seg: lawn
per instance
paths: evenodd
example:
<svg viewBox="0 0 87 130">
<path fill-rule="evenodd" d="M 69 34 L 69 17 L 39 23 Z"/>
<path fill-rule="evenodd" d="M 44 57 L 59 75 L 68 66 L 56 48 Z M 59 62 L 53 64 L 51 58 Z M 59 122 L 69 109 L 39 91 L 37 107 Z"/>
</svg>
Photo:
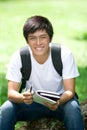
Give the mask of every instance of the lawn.
<svg viewBox="0 0 87 130">
<path fill-rule="evenodd" d="M 7 66 L 11 57 L 12 53 L 18 49 L 26 44 L 24 37 L 23 39 L 22 28 L 24 23 L 27 18 L 33 15 L 42 15 L 48 17 L 51 22 L 52 22 L 54 29 L 54 35 L 53 42 L 60 43 L 61 43 L 69 47 L 72 51 L 74 55 L 80 73 L 80 77 L 77 78 L 76 83 L 76 90 L 79 95 L 79 98 L 80 102 L 87 98 L 87 79 L 86 81 L 87 75 L 87 1 L 85 0 L 43 0 L 45 1 L 39 0 L 0 0 L 0 106 L 7 98 L 7 82 L 5 78 L 5 75 L 7 70 Z"/>
</svg>

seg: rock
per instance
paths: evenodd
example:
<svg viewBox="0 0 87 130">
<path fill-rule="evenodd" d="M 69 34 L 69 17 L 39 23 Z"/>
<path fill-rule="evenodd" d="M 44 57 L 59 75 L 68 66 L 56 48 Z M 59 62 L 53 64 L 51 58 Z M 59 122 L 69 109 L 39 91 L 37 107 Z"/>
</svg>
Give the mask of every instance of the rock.
<svg viewBox="0 0 87 130">
<path fill-rule="evenodd" d="M 66 130 L 64 126 L 63 122 L 61 122 L 55 119 L 51 118 L 45 118 L 43 119 L 42 119 L 30 122 L 24 123 L 25 124 L 18 129 L 19 130 Z M 80 104 L 81 110 L 81 111 L 83 118 L 84 122 L 85 130 L 87 130 L 87 99 Z"/>
<path fill-rule="evenodd" d="M 43 119 L 38 120 L 30 122 L 29 123 L 28 121 L 26 125 L 19 128 L 18 130 L 62 130 L 66 130 L 64 126 L 63 122 L 61 122 L 55 119 L 51 118 L 45 118 Z M 61 128 L 62 128 L 63 129 L 61 129 Z"/>
<path fill-rule="evenodd" d="M 84 122 L 85 128 L 85 130 L 87 130 L 87 99 L 80 104 L 81 110 L 81 114 L 82 112 Z"/>
</svg>

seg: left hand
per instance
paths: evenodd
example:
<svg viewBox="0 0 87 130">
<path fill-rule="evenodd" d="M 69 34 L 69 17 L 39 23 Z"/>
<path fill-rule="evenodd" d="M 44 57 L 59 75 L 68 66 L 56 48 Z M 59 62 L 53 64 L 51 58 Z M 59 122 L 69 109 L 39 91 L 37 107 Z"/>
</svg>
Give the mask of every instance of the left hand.
<svg viewBox="0 0 87 130">
<path fill-rule="evenodd" d="M 23 93 L 23 100 L 25 104 L 31 104 L 33 101 L 33 93 L 31 92 L 27 91 Z"/>
<path fill-rule="evenodd" d="M 59 99 L 56 103 L 52 104 L 51 104 L 47 102 L 43 103 L 51 110 L 54 111 L 58 108 L 59 104 Z"/>
</svg>

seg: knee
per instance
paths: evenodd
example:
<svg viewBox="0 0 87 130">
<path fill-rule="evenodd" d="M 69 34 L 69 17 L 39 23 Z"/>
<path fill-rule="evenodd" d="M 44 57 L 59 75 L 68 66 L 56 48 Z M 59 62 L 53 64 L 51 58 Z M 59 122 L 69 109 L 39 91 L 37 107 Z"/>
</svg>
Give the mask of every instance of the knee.
<svg viewBox="0 0 87 130">
<path fill-rule="evenodd" d="M 64 113 L 69 114 L 67 115 L 71 114 L 69 115 L 73 114 L 76 114 L 81 112 L 80 109 L 80 108 L 79 104 L 77 100 L 71 99 L 73 100 L 71 100 L 64 104 Z"/>
<path fill-rule="evenodd" d="M 3 118 L 5 115 L 10 115 L 8 114 L 12 115 L 10 114 L 15 112 L 15 108 L 13 103 L 9 101 L 7 101 L 1 106 L 0 110 L 1 108 L 1 113 Z"/>
<path fill-rule="evenodd" d="M 80 108 L 79 104 L 77 100 L 71 99 L 73 100 L 71 100 L 65 104 L 64 109 L 64 121 L 66 128 L 69 128 L 70 126 L 70 129 L 75 129 L 75 130 L 79 129 L 83 130 L 83 122 Z"/>
</svg>

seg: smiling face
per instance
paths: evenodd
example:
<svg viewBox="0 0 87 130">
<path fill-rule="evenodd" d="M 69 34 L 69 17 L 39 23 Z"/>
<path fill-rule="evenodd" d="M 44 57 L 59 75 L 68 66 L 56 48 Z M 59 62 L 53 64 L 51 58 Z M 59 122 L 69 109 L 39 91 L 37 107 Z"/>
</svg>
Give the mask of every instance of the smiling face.
<svg viewBox="0 0 87 130">
<path fill-rule="evenodd" d="M 38 62 L 38 59 L 44 60 L 43 61 L 47 59 L 49 55 L 49 44 L 51 41 L 50 42 L 50 37 L 49 36 L 45 30 L 39 30 L 33 33 L 30 33 L 28 36 L 28 43 L 32 51 L 34 57 Z"/>
</svg>

